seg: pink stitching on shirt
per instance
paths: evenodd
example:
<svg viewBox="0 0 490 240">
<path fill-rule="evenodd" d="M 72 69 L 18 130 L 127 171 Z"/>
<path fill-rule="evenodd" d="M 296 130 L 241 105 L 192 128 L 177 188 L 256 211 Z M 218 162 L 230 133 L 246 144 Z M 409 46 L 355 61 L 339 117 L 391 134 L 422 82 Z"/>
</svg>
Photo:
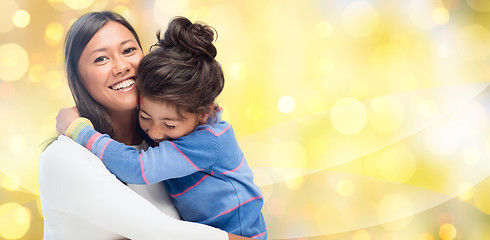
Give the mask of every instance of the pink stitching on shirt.
<svg viewBox="0 0 490 240">
<path fill-rule="evenodd" d="M 228 130 L 229 130 L 231 125 L 228 125 L 228 127 L 224 129 L 224 130 L 219 133 L 216 133 L 212 130 L 208 128 L 206 130 L 210 131 L 213 135 L 218 136 L 222 135 L 222 134 Z"/>
<path fill-rule="evenodd" d="M 251 237 L 250 238 L 260 237 L 261 236 L 265 235 L 266 231 L 265 231 L 262 233 L 258 234 Z"/>
<path fill-rule="evenodd" d="M 180 148 L 179 150 L 173 142 L 169 141 L 168 142 L 185 158 L 196 170 L 201 171 L 204 169 L 200 169 L 180 150 Z"/>
<path fill-rule="evenodd" d="M 103 155 L 106 148 L 109 143 L 113 141 L 112 139 L 111 139 L 107 141 L 102 149 L 100 157 L 101 161 L 103 159 Z"/>
<path fill-rule="evenodd" d="M 94 143 L 97 138 L 103 134 L 96 132 L 98 133 L 96 133 L 90 137 L 88 141 L 87 140 L 86 148 L 91 151 Z"/>
<path fill-rule="evenodd" d="M 244 160 L 244 156 L 243 155 L 241 162 L 239 166 L 232 170 L 227 171 L 220 174 L 225 174 L 236 171 L 238 169 L 242 166 Z"/>
<path fill-rule="evenodd" d="M 264 196 L 260 195 L 262 196 L 254 197 L 232 208 L 219 214 L 211 219 L 211 220 L 216 218 L 220 216 L 228 213 L 232 211 L 245 204 L 254 200 L 262 198 Z"/>
<path fill-rule="evenodd" d="M 141 153 L 139 153 L 140 161 L 140 166 L 143 179 L 144 180 L 146 184 L 150 184 L 147 180 L 145 175 L 144 173 L 144 169 L 143 164 L 142 157 Z"/>
<path fill-rule="evenodd" d="M 197 182 L 192 186 L 191 186 L 185 190 L 183 192 L 171 195 L 169 196 L 173 197 L 176 197 L 181 195 L 185 193 L 191 189 L 195 187 L 202 182 L 205 178 L 209 177 L 209 175 L 206 175 L 203 177 Z"/>
</svg>

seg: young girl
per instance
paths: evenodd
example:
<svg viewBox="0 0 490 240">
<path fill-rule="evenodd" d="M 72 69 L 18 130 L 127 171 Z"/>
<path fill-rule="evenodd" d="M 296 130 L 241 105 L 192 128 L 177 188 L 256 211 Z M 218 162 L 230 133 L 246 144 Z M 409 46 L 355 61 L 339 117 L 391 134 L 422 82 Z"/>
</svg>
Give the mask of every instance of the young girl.
<svg viewBox="0 0 490 240">
<path fill-rule="evenodd" d="M 87 119 L 79 118 L 72 122 L 74 116 L 61 111 L 57 118 L 59 126 L 66 126 L 71 122 L 65 134 L 97 155 L 111 172 L 124 182 L 139 184 L 149 184 L 163 181 L 183 219 L 213 226 L 234 234 L 253 238 L 266 239 L 267 234 L 265 222 L 261 211 L 263 199 L 260 189 L 253 183 L 253 175 L 238 144 L 230 123 L 220 120 L 221 109 L 215 104 L 215 98 L 223 91 L 224 79 L 220 65 L 214 58 L 217 52 L 213 44 L 214 32 L 210 26 L 194 23 L 183 17 L 172 20 L 162 40 L 159 33 L 157 47 L 143 58 L 139 65 L 136 86 L 139 93 L 139 117 L 140 125 L 157 146 L 144 151 L 139 151 L 134 148 L 112 140 L 109 136 L 95 131 Z M 110 86 L 115 89 L 124 88 L 124 82 Z"/>
</svg>

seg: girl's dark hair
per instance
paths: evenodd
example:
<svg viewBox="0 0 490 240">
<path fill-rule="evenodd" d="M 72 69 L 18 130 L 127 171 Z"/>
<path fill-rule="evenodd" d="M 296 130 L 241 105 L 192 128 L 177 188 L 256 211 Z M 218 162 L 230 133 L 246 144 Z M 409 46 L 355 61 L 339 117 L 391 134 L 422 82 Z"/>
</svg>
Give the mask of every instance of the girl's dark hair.
<svg viewBox="0 0 490 240">
<path fill-rule="evenodd" d="M 158 42 L 154 45 L 158 48 L 153 50 L 141 60 L 138 69 L 137 89 L 140 95 L 155 100 L 164 101 L 173 104 L 177 107 L 177 113 L 182 117 L 180 110 L 184 109 L 189 112 L 194 113 L 209 113 L 214 114 L 214 109 L 210 107 L 213 105 L 216 98 L 221 92 L 224 86 L 224 78 L 220 64 L 214 59 L 217 53 L 216 49 L 212 42 L 214 41 L 215 30 L 210 26 L 198 23 L 193 23 L 185 17 L 177 17 L 170 22 L 162 40 L 160 37 L 160 32 L 157 33 Z"/>
<path fill-rule="evenodd" d="M 98 31 L 108 22 L 113 21 L 125 26 L 133 35 L 141 49 L 140 41 L 137 34 L 128 21 L 118 14 L 113 12 L 105 11 L 103 12 L 93 12 L 83 15 L 73 24 L 68 32 L 65 42 L 65 64 L 69 86 L 80 115 L 89 119 L 93 124 L 95 129 L 100 132 L 109 134 L 112 138 L 116 138 L 117 134 L 113 128 L 111 119 L 106 109 L 96 101 L 92 97 L 85 88 L 79 75 L 78 68 L 78 63 L 81 55 L 87 44 Z"/>
</svg>

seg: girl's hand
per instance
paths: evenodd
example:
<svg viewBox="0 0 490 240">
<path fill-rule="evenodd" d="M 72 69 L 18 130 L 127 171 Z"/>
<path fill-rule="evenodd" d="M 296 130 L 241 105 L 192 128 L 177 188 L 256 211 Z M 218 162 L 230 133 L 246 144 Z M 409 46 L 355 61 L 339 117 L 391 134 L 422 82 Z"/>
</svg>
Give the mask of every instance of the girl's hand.
<svg viewBox="0 0 490 240">
<path fill-rule="evenodd" d="M 80 115 L 77 108 L 73 107 L 69 108 L 61 108 L 56 118 L 57 123 L 56 124 L 57 133 L 60 134 L 65 134 L 67 129 L 74 120 L 80 117 Z"/>
</svg>

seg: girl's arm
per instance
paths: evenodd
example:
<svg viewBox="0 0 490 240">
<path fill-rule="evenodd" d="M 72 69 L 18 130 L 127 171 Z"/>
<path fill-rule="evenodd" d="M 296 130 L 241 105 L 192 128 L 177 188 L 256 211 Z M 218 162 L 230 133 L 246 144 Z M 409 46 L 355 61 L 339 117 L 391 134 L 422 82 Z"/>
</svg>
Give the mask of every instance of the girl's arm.
<svg viewBox="0 0 490 240">
<path fill-rule="evenodd" d="M 41 154 L 39 166 L 39 184 L 41 191 L 41 199 L 43 203 L 58 210 L 61 215 L 75 215 L 95 225 L 132 239 L 172 239 L 183 240 L 206 239 L 212 240 L 217 239 L 223 240 L 228 239 L 226 232 L 205 225 L 177 220 L 163 214 L 157 208 L 123 184 L 105 168 L 101 161 L 88 151 L 67 137 L 61 136 Z M 62 235 L 60 239 L 70 239 L 70 234 L 67 229 L 60 229 L 50 233 L 53 237 Z M 63 224 L 58 223 L 59 228 L 63 228 Z"/>
<path fill-rule="evenodd" d="M 203 130 L 193 132 L 188 135 L 172 141 L 162 141 L 158 147 L 150 148 L 144 152 L 111 139 L 108 135 L 102 134 L 94 130 L 89 120 L 83 118 L 79 118 L 70 125 L 65 134 L 73 139 L 99 157 L 109 170 L 124 182 L 135 184 L 150 184 L 173 178 L 187 176 L 197 171 L 201 171 L 214 163 L 218 145 L 218 138 L 208 131 Z"/>
</svg>

